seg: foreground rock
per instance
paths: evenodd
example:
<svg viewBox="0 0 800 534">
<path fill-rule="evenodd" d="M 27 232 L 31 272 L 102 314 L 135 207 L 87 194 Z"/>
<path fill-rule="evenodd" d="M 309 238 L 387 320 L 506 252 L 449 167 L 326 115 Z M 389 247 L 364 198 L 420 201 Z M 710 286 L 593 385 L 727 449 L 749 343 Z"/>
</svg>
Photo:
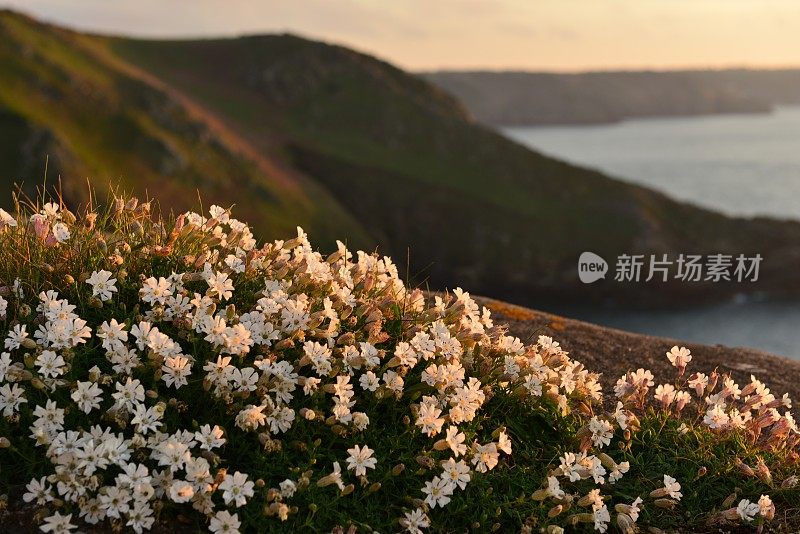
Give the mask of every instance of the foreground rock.
<svg viewBox="0 0 800 534">
<path fill-rule="evenodd" d="M 717 368 L 720 372 L 729 373 L 741 384 L 748 382 L 751 374 L 764 381 L 776 396 L 787 392 L 794 399 L 800 398 L 800 362 L 753 349 L 727 347 L 720 345 L 703 345 L 666 338 L 637 334 L 600 326 L 529 309 L 488 298 L 480 298 L 475 300 L 491 309 L 495 322 L 508 324 L 511 333 L 526 342 L 540 335 L 552 336 L 577 360 L 583 363 L 591 370 L 603 373 L 601 379 L 605 391 L 610 391 L 617 379 L 629 369 L 635 370 L 640 367 L 651 369 L 657 380 L 670 381 L 675 377 L 675 370 L 666 359 L 665 354 L 673 345 L 685 346 L 691 350 L 693 357 L 687 372 L 701 371 L 707 373 Z"/>
</svg>

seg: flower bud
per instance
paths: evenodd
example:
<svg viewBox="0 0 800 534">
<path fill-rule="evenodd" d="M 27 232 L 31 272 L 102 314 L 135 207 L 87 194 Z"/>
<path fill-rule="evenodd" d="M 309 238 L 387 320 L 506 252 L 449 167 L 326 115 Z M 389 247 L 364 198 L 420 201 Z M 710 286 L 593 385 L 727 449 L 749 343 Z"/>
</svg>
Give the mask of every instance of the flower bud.
<svg viewBox="0 0 800 534">
<path fill-rule="evenodd" d="M 739 458 L 737 457 L 734 462 L 738 470 L 743 474 L 747 476 L 752 477 L 756 476 L 755 472 L 750 466 L 745 463 Z"/>
<path fill-rule="evenodd" d="M 564 506 L 562 504 L 558 504 L 560 505 L 555 506 L 548 511 L 548 516 L 549 518 L 553 518 L 559 515 L 564 510 Z"/>
<path fill-rule="evenodd" d="M 636 531 L 635 522 L 628 514 L 624 513 L 619 513 L 616 519 L 617 525 L 621 531 L 625 534 L 634 534 Z"/>
<path fill-rule="evenodd" d="M 654 506 L 665 509 L 673 510 L 677 503 L 676 501 L 671 499 L 665 498 L 661 498 L 654 500 Z"/>
</svg>

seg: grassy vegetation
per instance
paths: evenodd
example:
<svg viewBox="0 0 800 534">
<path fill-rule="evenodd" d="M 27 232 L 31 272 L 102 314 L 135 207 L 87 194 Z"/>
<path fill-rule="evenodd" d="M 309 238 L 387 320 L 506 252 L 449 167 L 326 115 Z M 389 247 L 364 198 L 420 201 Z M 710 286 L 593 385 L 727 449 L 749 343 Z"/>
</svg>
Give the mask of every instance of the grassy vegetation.
<svg viewBox="0 0 800 534">
<path fill-rule="evenodd" d="M 678 360 L 674 385 L 689 396 L 685 408 L 661 401 L 663 385 L 656 389 L 643 372 L 622 378 L 613 392 L 600 392 L 596 374 L 586 370 L 546 337 L 529 346 L 511 338 L 461 291 L 431 303 L 399 280 L 390 260 L 339 250 L 328 258 L 313 252 L 303 233 L 286 241 L 260 244 L 225 210 L 214 207 L 208 219 L 196 214 L 162 218 L 151 206 L 122 197 L 106 208 L 93 203 L 69 212 L 63 204 L 21 203 L 14 214 L 0 213 L 0 333 L 6 349 L 0 363 L 0 488 L 12 509 L 19 509 L 31 478 L 45 477 L 53 500 L 25 506 L 35 522 L 72 513 L 72 524 L 93 500 L 118 489 L 129 491 L 130 509 L 147 510 L 159 522 L 171 523 L 178 516 L 185 531 L 204 531 L 218 512 L 235 513 L 242 532 L 329 531 L 335 527 L 356 532 L 398 532 L 405 514 L 417 510 L 430 520 L 429 532 L 632 530 L 647 527 L 703 532 L 745 524 L 792 531 L 799 526 L 796 504 L 800 498 L 797 429 L 786 406 L 791 403 L 755 382 L 741 387 L 713 375 L 697 394 Z M 449 488 L 451 501 L 439 507 L 425 501 L 424 486 L 442 475 L 441 461 L 463 458 L 470 478 L 464 489 Z M 225 444 L 205 452 L 194 441 L 182 462 L 163 461 L 163 453 L 206 425 L 222 427 Z M 190 467 L 202 458 L 209 463 L 209 482 L 192 485 L 196 501 L 185 502 L 169 489 L 189 477 Z M 238 470 L 254 483 L 244 505 L 236 506 L 223 495 L 225 480 Z M 361 476 L 346 468 L 352 445 L 370 446 L 378 462 Z M 87 432 L 95 425 L 94 436 L 107 429 L 96 454 L 111 460 L 92 471 L 71 456 L 94 446 Z M 567 454 L 584 452 L 605 466 L 570 479 L 564 463 Z M 237 377 L 220 382 L 206 365 L 230 354 L 229 373 L 255 371 L 252 391 Z M 250 406 L 263 406 L 267 417 L 292 409 L 287 427 L 248 426 Z M 155 494 L 130 486 L 117 476 L 132 462 L 145 467 Z M 124 409 L 110 396 L 129 379 L 141 381 L 143 397 Z M 142 431 L 133 418 L 140 406 L 163 410 L 159 432 Z M 186 383 L 175 388 L 166 380 L 176 353 L 192 358 Z M 768 494 L 777 509 L 774 519 L 769 507 L 742 519 L 734 510 L 743 498 L 756 503 Z M 708 425 L 708 409 L 721 406 L 726 415 L 748 414 L 740 424 Z M 74 393 L 89 383 L 99 386 L 98 406 L 86 410 Z M 309 356 L 307 344 L 313 340 L 330 347 L 327 372 Z M 48 376 L 40 359 L 50 349 L 65 359 L 59 376 Z M 118 345 L 100 337 L 114 318 L 129 335 Z M 50 402 L 63 413 L 60 427 L 33 413 Z M 53 446 L 66 431 L 76 431 L 77 451 L 66 452 Z M 659 495 L 666 474 L 677 480 L 683 498 Z M 465 435 L 463 452 L 441 440 L 452 426 Z M 101 448 L 113 435 L 124 437 L 122 460 Z M 466 383 L 478 379 L 480 397 L 462 405 Z M 65 346 L 57 333 L 77 328 L 76 317 L 86 320 L 88 335 L 71 332 Z M 121 354 L 133 353 L 138 361 L 129 371 L 115 368 Z M 424 409 L 442 406 L 441 423 L 425 423 Z M 481 447 L 488 447 L 498 464 L 480 469 Z M 563 495 L 543 495 L 549 476 L 558 479 Z M 289 399 L 278 394 L 289 372 L 296 374 Z M 632 525 L 626 506 L 642 498 L 638 521 Z M 341 465 L 341 484 L 325 484 L 336 461 Z M 163 301 L 151 300 L 157 278 L 165 278 Z M 113 279 L 113 291 L 92 281 L 99 272 Z M 361 380 L 371 372 L 381 381 L 372 393 Z M 10 386 L 22 388 L 25 403 L 12 403 Z M 131 512 L 123 512 L 111 526 L 130 526 Z M 211 324 L 222 325 L 224 336 L 213 342 Z M 342 379 L 354 385 L 351 397 L 341 391 Z M 280 483 L 289 479 L 296 490 L 282 493 Z M 313 377 L 321 382 L 304 394 L 303 387 Z M 287 320 L 298 306 L 305 319 Z M 393 390 L 391 370 L 404 380 Z M 619 481 L 610 480 L 614 465 L 622 471 Z M 274 326 L 275 337 L 255 342 Z M 341 412 L 342 395 L 354 403 Z M 172 468 L 171 482 L 156 481 Z M 26 327 L 27 340 L 13 334 Z M 68 488 L 83 488 L 81 499 Z M 258 326 L 257 316 L 272 327 Z"/>
</svg>

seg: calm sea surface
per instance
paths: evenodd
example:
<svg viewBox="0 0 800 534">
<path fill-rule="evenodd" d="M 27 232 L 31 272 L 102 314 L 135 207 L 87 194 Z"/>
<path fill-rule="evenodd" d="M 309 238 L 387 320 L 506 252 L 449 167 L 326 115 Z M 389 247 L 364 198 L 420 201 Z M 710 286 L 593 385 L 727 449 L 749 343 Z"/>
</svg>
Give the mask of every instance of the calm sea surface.
<svg viewBox="0 0 800 534">
<path fill-rule="evenodd" d="M 637 119 L 611 125 L 565 126 L 502 129 L 505 135 L 540 152 L 661 191 L 678 200 L 687 201 L 733 215 L 766 215 L 800 220 L 800 107 L 785 107 L 764 115 L 730 115 L 684 118 Z M 714 306 L 674 312 L 630 312 L 601 310 L 592 308 L 568 310 L 575 317 L 623 329 L 705 343 L 753 347 L 800 359 L 800 303 L 732 302 Z"/>
</svg>

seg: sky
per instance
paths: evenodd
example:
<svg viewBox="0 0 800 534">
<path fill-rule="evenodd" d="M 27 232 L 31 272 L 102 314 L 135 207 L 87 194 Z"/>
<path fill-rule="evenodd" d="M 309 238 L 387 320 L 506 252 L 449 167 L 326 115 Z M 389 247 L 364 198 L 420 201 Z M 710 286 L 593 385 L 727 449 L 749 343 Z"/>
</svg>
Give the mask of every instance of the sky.
<svg viewBox="0 0 800 534">
<path fill-rule="evenodd" d="M 178 37 L 201 36 L 228 36 L 257 33 L 290 32 L 345 45 L 379 56 L 409 70 L 466 69 L 506 69 L 571 71 L 590 70 L 800 66 L 800 0 L 237 0 L 0 0 L 0 5 L 25 11 L 40 18 L 79 29 L 138 36 Z"/>
</svg>

